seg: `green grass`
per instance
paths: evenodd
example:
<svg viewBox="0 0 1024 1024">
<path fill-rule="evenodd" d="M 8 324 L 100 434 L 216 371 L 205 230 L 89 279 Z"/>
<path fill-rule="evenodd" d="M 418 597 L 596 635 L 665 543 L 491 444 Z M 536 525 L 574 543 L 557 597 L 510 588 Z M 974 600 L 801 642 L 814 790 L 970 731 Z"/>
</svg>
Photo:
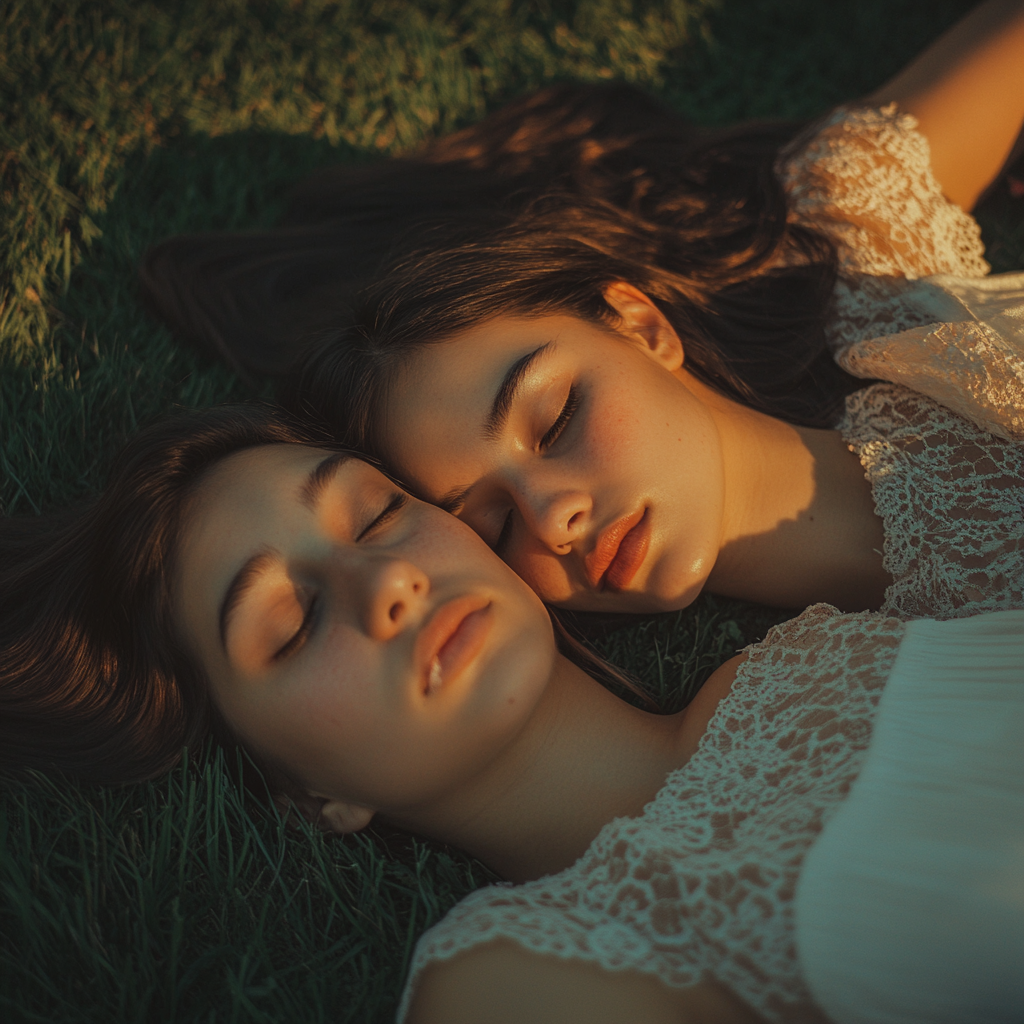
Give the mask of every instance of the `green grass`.
<svg viewBox="0 0 1024 1024">
<path fill-rule="evenodd" d="M 138 304 L 134 270 L 146 245 L 175 231 L 258 224 L 272 220 L 288 186 L 306 171 L 332 161 L 371 159 L 472 120 L 510 96 L 553 80 L 623 78 L 651 89 L 697 120 L 715 124 L 747 116 L 810 115 L 877 85 L 971 5 L 967 0 L 564 0 L 349 0 L 179 0 L 0 0 L 0 505 L 7 514 L 28 514 L 92 491 L 124 436 L 174 406 L 200 406 L 253 393 L 227 371 L 176 345 Z M 80 789 L 60 779 L 5 783 L 0 794 L 0 1016 L 9 1021 L 256 1021 L 387 1020 L 414 937 L 465 892 L 490 878 L 485 868 L 456 852 L 390 834 L 329 841 L 246 804 L 218 756 L 202 756 L 159 783 L 122 789 Z M 720 661 L 771 625 L 773 613 L 707 598 L 690 610 L 612 634 L 601 646 L 675 708 Z M 997 270 L 1024 266 L 1023 205 L 998 192 L 981 216 Z"/>
</svg>

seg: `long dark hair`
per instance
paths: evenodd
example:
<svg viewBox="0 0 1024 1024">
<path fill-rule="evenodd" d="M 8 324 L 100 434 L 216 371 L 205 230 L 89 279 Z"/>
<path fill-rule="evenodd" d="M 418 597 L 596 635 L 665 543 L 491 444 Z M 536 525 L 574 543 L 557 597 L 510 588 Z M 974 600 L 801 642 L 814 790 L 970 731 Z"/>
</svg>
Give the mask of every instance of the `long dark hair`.
<svg viewBox="0 0 1024 1024">
<path fill-rule="evenodd" d="M 301 183 L 281 224 L 272 231 L 193 235 L 170 239 L 148 252 L 141 271 L 143 294 L 179 335 L 213 351 L 244 372 L 285 374 L 306 358 L 305 406 L 327 420 L 347 443 L 372 444 L 369 409 L 377 408 L 390 368 L 409 346 L 436 340 L 489 315 L 560 310 L 610 322 L 614 317 L 599 293 L 612 280 L 626 280 L 651 294 L 683 336 L 689 368 L 728 395 L 795 422 L 826 426 L 843 395 L 857 385 L 836 367 L 824 344 L 824 324 L 836 276 L 835 247 L 822 235 L 789 222 L 787 198 L 774 170 L 780 152 L 802 129 L 796 123 L 761 123 L 714 131 L 697 129 L 634 87 L 559 85 L 535 93 L 403 159 L 324 170 Z M 456 312 L 472 306 L 473 320 Z"/>
<path fill-rule="evenodd" d="M 0 518 L 0 771 L 55 770 L 89 783 L 137 782 L 160 775 L 176 764 L 184 747 L 196 748 L 208 737 L 232 749 L 240 745 L 211 700 L 206 680 L 175 630 L 171 601 L 175 557 L 189 499 L 202 476 L 217 462 L 239 451 L 268 444 L 297 444 L 338 449 L 328 437 L 267 406 L 235 406 L 183 414 L 158 423 L 138 435 L 122 453 L 100 498 L 76 510 L 35 517 Z M 625 689 L 652 706 L 631 680 L 596 656 L 555 619 L 554 626 L 560 650 L 601 681 Z M 288 788 L 288 773 L 257 750 L 240 759 L 242 781 L 264 796 L 267 784 Z M 244 768 L 248 760 L 263 774 L 262 782 Z"/>
<path fill-rule="evenodd" d="M 184 746 L 194 747 L 219 724 L 201 673 L 176 636 L 170 608 L 171 577 L 185 506 L 198 480 L 214 463 L 242 449 L 276 443 L 323 444 L 323 439 L 277 413 L 257 406 L 209 410 L 169 419 L 140 434 L 123 452 L 101 497 L 81 509 L 51 515 L 0 519 L 0 770 L 58 770 L 87 782 L 118 783 L 143 780 L 163 773 L 177 761 Z"/>
<path fill-rule="evenodd" d="M 515 207 L 560 182 L 569 182 L 598 147 L 617 148 L 636 135 L 637 124 L 693 135 L 687 125 L 640 91 L 626 85 L 558 86 L 548 88 L 507 105 L 475 125 L 443 137 L 402 158 L 326 168 L 311 175 L 295 189 L 281 222 L 271 231 L 213 232 L 172 237 L 147 251 L 139 273 L 143 297 L 181 338 L 219 356 L 243 373 L 284 374 L 296 364 L 295 324 L 323 305 L 333 306 L 371 281 L 388 259 L 405 249 L 417 226 L 427 223 L 473 224 L 478 216 L 502 207 Z"/>
</svg>

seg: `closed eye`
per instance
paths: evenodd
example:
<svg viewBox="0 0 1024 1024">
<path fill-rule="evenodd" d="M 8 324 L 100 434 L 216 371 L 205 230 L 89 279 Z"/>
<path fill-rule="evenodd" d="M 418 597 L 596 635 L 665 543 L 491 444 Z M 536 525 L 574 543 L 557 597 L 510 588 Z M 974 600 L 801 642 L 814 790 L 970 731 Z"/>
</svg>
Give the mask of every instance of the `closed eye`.
<svg viewBox="0 0 1024 1024">
<path fill-rule="evenodd" d="M 545 450 L 552 446 L 558 439 L 572 418 L 580 403 L 578 388 L 573 384 L 570 388 L 565 402 L 557 418 L 540 441 L 540 450 Z"/>
<path fill-rule="evenodd" d="M 305 613 L 299 628 L 285 644 L 273 654 L 272 661 L 278 661 L 286 657 L 300 647 L 308 637 L 312 630 L 315 620 L 315 615 L 318 608 L 319 602 L 317 597 L 313 597 Z"/>
<path fill-rule="evenodd" d="M 385 507 L 356 537 L 356 541 L 360 541 L 376 532 L 397 515 L 409 502 L 409 496 L 401 492 L 396 492 Z"/>
</svg>

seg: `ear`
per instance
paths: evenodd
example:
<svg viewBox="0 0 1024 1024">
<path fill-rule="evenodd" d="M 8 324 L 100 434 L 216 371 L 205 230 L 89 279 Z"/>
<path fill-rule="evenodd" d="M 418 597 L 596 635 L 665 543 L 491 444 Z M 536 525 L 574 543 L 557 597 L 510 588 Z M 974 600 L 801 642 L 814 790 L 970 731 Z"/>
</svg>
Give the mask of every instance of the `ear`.
<svg viewBox="0 0 1024 1024">
<path fill-rule="evenodd" d="M 325 800 L 321 806 L 320 815 L 320 823 L 333 833 L 342 834 L 360 831 L 368 825 L 373 818 L 375 813 L 372 809 L 338 800 Z"/>
<path fill-rule="evenodd" d="M 368 825 L 375 813 L 372 809 L 307 793 L 293 793 L 288 795 L 280 794 L 274 796 L 275 806 L 290 820 L 297 814 L 315 827 L 323 831 L 328 831 L 340 834 L 359 831 Z"/>
<path fill-rule="evenodd" d="M 606 287 L 603 296 L 608 304 L 619 314 L 620 322 L 616 328 L 618 332 L 671 372 L 680 368 L 684 361 L 684 350 L 678 335 L 667 319 L 650 298 L 634 286 L 626 282 L 616 282 Z"/>
</svg>

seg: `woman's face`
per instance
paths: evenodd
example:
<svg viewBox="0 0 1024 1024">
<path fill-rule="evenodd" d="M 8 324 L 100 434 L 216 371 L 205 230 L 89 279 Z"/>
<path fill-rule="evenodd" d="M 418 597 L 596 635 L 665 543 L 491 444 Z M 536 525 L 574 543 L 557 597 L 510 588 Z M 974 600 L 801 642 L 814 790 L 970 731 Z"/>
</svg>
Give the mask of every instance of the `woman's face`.
<svg viewBox="0 0 1024 1024">
<path fill-rule="evenodd" d="M 398 814 L 413 813 L 477 775 L 513 741 L 532 712 L 550 675 L 555 657 L 550 622 L 539 600 L 467 527 L 443 511 L 409 497 L 374 468 L 356 459 L 293 444 L 250 449 L 226 458 L 205 475 L 190 506 L 176 568 L 175 605 L 177 624 L 210 680 L 213 698 L 230 726 L 253 749 L 276 760 L 309 793 Z"/>
<path fill-rule="evenodd" d="M 721 442 L 714 417 L 681 367 L 682 353 L 673 331 L 668 341 L 664 325 L 621 333 L 569 316 L 497 319 L 451 339 L 416 349 L 402 368 L 388 399 L 383 435 L 385 453 L 395 471 L 421 496 L 451 511 L 471 526 L 547 602 L 583 610 L 658 611 L 682 607 L 697 596 L 715 563 L 723 535 L 724 475 Z"/>
</svg>

